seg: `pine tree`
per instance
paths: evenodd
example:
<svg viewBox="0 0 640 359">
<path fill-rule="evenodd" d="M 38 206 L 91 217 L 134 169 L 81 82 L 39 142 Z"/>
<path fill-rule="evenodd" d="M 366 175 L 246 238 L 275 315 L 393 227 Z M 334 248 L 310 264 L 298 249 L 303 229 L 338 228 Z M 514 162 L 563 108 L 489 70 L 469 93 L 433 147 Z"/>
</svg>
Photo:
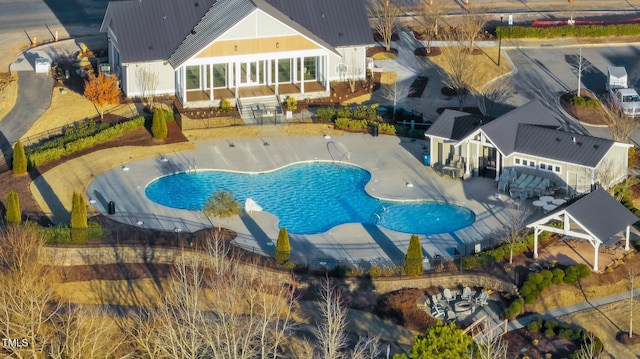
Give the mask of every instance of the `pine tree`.
<svg viewBox="0 0 640 359">
<path fill-rule="evenodd" d="M 88 224 L 87 223 L 87 210 L 85 200 L 83 195 L 79 193 L 74 191 L 73 196 L 72 202 L 71 221 L 71 239 L 72 243 L 85 243 L 86 241 Z"/>
<path fill-rule="evenodd" d="M 7 211 L 5 217 L 6 222 L 8 223 L 21 224 L 21 210 L 20 206 L 18 193 L 14 190 L 10 190 L 7 195 Z"/>
<path fill-rule="evenodd" d="M 410 243 L 405 257 L 405 273 L 408 275 L 418 275 L 423 273 L 423 256 L 422 249 L 418 235 L 411 235 Z"/>
<path fill-rule="evenodd" d="M 289 260 L 290 254 L 290 246 L 289 237 L 287 231 L 285 227 L 280 229 L 279 234 L 277 239 L 276 248 L 275 258 L 277 263 L 283 264 Z"/>
<path fill-rule="evenodd" d="M 168 130 L 166 120 L 164 116 L 164 111 L 160 108 L 156 108 L 154 112 L 152 123 L 151 131 L 154 139 L 160 140 L 164 140 L 168 134 Z"/>
<path fill-rule="evenodd" d="M 20 140 L 18 140 L 14 145 L 12 165 L 12 170 L 14 174 L 25 174 L 27 171 L 27 159 L 24 148 Z"/>
</svg>

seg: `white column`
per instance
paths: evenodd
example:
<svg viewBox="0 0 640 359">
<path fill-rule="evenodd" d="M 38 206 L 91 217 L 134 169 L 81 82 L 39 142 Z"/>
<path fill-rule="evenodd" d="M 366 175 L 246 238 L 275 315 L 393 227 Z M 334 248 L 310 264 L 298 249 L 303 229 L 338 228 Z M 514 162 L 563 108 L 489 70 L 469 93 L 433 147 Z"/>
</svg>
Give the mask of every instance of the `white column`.
<svg viewBox="0 0 640 359">
<path fill-rule="evenodd" d="M 214 100 L 213 79 L 213 64 L 209 64 L 209 76 L 210 94 L 210 101 L 212 101 Z"/>
<path fill-rule="evenodd" d="M 625 251 L 628 251 L 629 249 L 629 242 L 630 230 L 630 226 L 628 226 L 626 227 L 625 240 Z"/>
<path fill-rule="evenodd" d="M 271 85 L 272 81 L 271 76 L 271 72 L 272 66 L 271 59 L 270 59 L 266 60 L 267 69 L 266 72 L 266 85 L 269 86 Z"/>
<path fill-rule="evenodd" d="M 434 151 L 434 140 L 431 138 L 429 138 L 430 146 L 430 151 L 429 156 L 433 156 L 435 152 Z M 430 167 L 433 167 L 433 157 L 431 157 Z"/>
<path fill-rule="evenodd" d="M 495 166 L 496 170 L 496 175 L 495 180 L 498 181 L 499 181 L 500 176 L 500 172 L 501 156 L 500 152 L 496 150 L 496 162 Z"/>
<path fill-rule="evenodd" d="M 469 165 L 470 159 L 470 145 L 471 145 L 469 141 L 467 141 L 466 144 L 466 148 L 465 167 L 465 174 L 468 175 L 470 174 L 470 163 Z"/>
<path fill-rule="evenodd" d="M 325 71 L 324 72 L 325 87 L 325 91 L 328 92 L 330 91 L 329 70 L 329 62 L 328 55 L 325 55 L 323 58 Z"/>
<path fill-rule="evenodd" d="M 239 98 L 239 89 L 240 69 L 240 63 L 236 61 L 235 64 L 234 85 L 235 83 L 235 97 L 236 99 Z"/>
<path fill-rule="evenodd" d="M 480 151 L 480 144 L 478 143 L 476 143 L 476 165 L 478 168 L 478 175 L 480 175 L 479 171 L 480 169 L 480 164 L 479 166 L 481 156 Z"/>
<path fill-rule="evenodd" d="M 182 81 L 182 86 L 181 84 L 182 90 L 182 103 L 185 104 L 187 100 L 186 85 L 186 66 L 183 66 L 182 69 L 182 75 L 181 73 Z"/>
<path fill-rule="evenodd" d="M 565 212 L 563 216 L 563 234 L 566 235 L 570 229 L 569 217 Z"/>
<path fill-rule="evenodd" d="M 599 249 L 598 251 L 601 242 L 600 241 L 596 239 L 596 243 L 594 253 L 594 259 L 595 257 L 593 269 L 594 271 L 598 271 L 598 255 Z"/>
<path fill-rule="evenodd" d="M 304 57 L 303 55 L 300 59 L 300 74 L 301 90 L 301 94 L 304 94 Z"/>
<path fill-rule="evenodd" d="M 275 94 L 278 95 L 279 95 L 279 76 L 278 59 L 277 59 L 275 60 L 274 61 L 274 66 L 275 84 Z"/>
<path fill-rule="evenodd" d="M 539 230 L 536 225 L 534 228 L 534 249 L 533 258 L 538 258 L 538 238 Z"/>
</svg>

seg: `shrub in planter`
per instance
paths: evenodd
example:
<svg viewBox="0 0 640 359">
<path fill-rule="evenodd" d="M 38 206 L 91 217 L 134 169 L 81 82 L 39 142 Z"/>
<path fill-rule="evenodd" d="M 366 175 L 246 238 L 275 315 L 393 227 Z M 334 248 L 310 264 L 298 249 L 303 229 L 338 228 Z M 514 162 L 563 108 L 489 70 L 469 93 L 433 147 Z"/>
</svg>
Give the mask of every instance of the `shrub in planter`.
<svg viewBox="0 0 640 359">
<path fill-rule="evenodd" d="M 7 223 L 20 224 L 22 219 L 21 216 L 21 210 L 20 206 L 18 193 L 14 190 L 10 190 L 7 195 L 7 206 L 6 210 L 5 219 Z"/>
<path fill-rule="evenodd" d="M 579 278 L 588 278 L 592 273 L 592 272 L 591 268 L 587 265 L 583 263 L 581 263 L 576 266 Z"/>
<path fill-rule="evenodd" d="M 160 140 L 164 140 L 168 134 L 168 130 L 163 110 L 158 107 L 154 112 L 151 129 L 152 134 L 155 139 Z"/>
<path fill-rule="evenodd" d="M 288 96 L 285 102 L 284 106 L 287 111 L 289 111 L 293 112 L 297 110 L 297 100 L 292 96 Z"/>
<path fill-rule="evenodd" d="M 404 265 L 405 273 L 413 276 L 418 275 L 423 273 L 423 258 L 422 249 L 418 235 L 413 234 L 410 239 L 410 243 L 405 256 L 405 261 Z"/>
<path fill-rule="evenodd" d="M 233 108 L 231 103 L 230 100 L 226 99 L 222 99 L 220 104 L 219 111 L 224 114 L 231 112 L 232 108 Z"/>
<path fill-rule="evenodd" d="M 25 151 L 21 141 L 19 139 L 15 144 L 13 149 L 12 162 L 12 172 L 15 174 L 25 174 L 27 171 L 27 159 Z"/>
<path fill-rule="evenodd" d="M 578 278 L 578 271 L 576 267 L 574 266 L 568 266 L 565 271 L 565 275 L 563 279 L 564 283 L 569 284 L 574 284 L 577 282 Z"/>
</svg>

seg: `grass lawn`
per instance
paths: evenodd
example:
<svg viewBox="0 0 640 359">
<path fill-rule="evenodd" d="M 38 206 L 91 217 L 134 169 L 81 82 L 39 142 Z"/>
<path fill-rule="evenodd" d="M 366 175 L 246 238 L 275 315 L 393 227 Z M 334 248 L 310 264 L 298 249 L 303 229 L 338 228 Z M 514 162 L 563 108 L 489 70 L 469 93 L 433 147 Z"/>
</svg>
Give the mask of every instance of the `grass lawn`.
<svg viewBox="0 0 640 359">
<path fill-rule="evenodd" d="M 497 67 L 498 49 L 493 47 L 483 47 L 479 49 L 481 53 L 476 55 L 472 55 L 473 60 L 478 62 L 479 70 L 477 76 L 477 84 L 476 86 L 480 88 L 495 78 L 511 71 L 511 69 L 505 56 L 502 56 L 501 65 Z M 427 60 L 432 62 L 441 68 L 446 72 L 450 72 L 450 68 L 447 64 L 443 55 L 438 56 L 428 57 Z"/>
</svg>

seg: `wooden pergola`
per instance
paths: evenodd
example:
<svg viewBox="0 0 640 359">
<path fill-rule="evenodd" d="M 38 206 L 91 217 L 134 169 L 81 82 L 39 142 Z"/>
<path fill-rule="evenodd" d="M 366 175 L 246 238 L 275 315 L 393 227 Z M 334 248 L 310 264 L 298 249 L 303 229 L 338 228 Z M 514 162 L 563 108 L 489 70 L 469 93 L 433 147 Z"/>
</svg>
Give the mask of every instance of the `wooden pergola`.
<svg viewBox="0 0 640 359">
<path fill-rule="evenodd" d="M 587 241 L 594 247 L 594 261 L 593 270 L 598 271 L 598 253 L 601 245 L 609 247 L 621 241 L 619 234 L 624 232 L 624 247 L 625 251 L 629 250 L 629 238 L 631 225 L 638 221 L 638 218 L 603 189 L 598 189 L 582 197 L 574 202 L 570 202 L 558 208 L 547 215 L 527 225 L 527 228 L 534 228 L 534 258 L 538 258 L 538 235 L 544 231 L 555 233 L 570 237 L 579 238 Z M 561 223 L 560 229 L 547 224 L 552 221 L 557 221 Z"/>
</svg>

